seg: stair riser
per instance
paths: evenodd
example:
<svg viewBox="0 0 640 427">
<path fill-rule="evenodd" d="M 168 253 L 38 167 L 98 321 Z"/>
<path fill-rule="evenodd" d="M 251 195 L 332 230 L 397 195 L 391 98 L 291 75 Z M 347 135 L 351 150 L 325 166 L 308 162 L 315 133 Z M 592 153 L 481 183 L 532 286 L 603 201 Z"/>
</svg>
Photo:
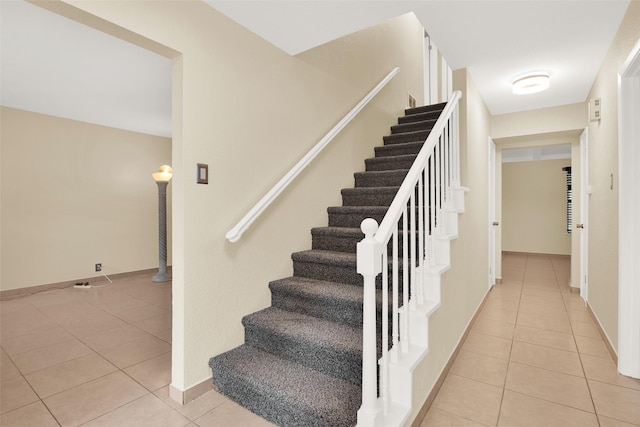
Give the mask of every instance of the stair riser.
<svg viewBox="0 0 640 427">
<path fill-rule="evenodd" d="M 422 122 L 422 121 L 406 123 L 395 125 L 391 127 L 391 134 L 400 134 L 408 132 L 423 131 L 423 130 L 430 131 L 435 123 L 435 120 L 429 120 Z"/>
<path fill-rule="evenodd" d="M 286 336 L 273 331 L 248 325 L 245 329 L 245 342 L 249 345 L 282 358 L 287 359 L 332 376 L 349 382 L 355 385 L 361 385 L 362 369 L 362 352 L 352 354 L 333 348 L 323 347 L 314 342 L 304 342 L 290 339 Z"/>
<path fill-rule="evenodd" d="M 354 175 L 356 188 L 371 187 L 399 187 L 402 183 L 408 171 L 404 170 L 398 173 L 392 173 L 383 175 L 364 172 L 365 173 L 358 173 Z"/>
<path fill-rule="evenodd" d="M 429 131 L 422 131 L 420 132 L 410 133 L 396 134 L 383 137 L 384 144 L 387 145 L 402 143 L 415 142 L 424 142 L 429 135 Z"/>
</svg>

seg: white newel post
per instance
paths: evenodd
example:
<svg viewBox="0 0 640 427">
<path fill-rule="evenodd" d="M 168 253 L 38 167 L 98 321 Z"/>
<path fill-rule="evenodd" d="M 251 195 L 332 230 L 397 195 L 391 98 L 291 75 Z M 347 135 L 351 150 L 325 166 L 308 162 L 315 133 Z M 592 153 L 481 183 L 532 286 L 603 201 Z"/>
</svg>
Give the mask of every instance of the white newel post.
<svg viewBox="0 0 640 427">
<path fill-rule="evenodd" d="M 376 298 L 375 279 L 382 269 L 381 263 L 382 248 L 380 244 L 375 241 L 374 236 L 378 229 L 377 221 L 367 217 L 361 224 L 361 230 L 365 234 L 365 238 L 357 244 L 357 272 L 362 275 L 364 280 L 363 313 L 363 351 L 362 374 L 362 404 L 357 414 L 358 427 L 372 426 L 376 427 L 381 425 L 380 412 L 377 401 L 377 361 L 376 330 Z"/>
</svg>

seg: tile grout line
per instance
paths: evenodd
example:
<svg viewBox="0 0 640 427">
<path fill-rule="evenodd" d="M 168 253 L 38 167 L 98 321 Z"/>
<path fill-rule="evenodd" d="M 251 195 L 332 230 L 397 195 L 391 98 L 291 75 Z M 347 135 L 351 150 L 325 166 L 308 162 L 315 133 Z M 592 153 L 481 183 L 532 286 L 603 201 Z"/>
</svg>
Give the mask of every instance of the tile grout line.
<svg viewBox="0 0 640 427">
<path fill-rule="evenodd" d="M 13 358 L 9 354 L 5 352 L 16 368 L 20 376 L 32 391 L 38 400 L 8 411 L 7 413 L 20 409 L 37 402 L 41 402 L 58 425 L 62 425 L 61 424 L 44 400 L 77 387 L 107 376 L 119 371 L 140 386 L 146 393 L 140 397 L 117 407 L 113 408 L 107 412 L 83 423 L 84 424 L 114 411 L 130 403 L 138 400 L 151 394 L 152 395 L 173 411 L 179 413 L 176 409 L 170 406 L 156 395 L 153 390 L 149 390 L 137 380 L 124 371 L 126 369 L 171 352 L 169 351 L 163 353 L 141 361 L 125 368 L 118 367 L 95 350 L 80 337 L 75 334 L 46 313 L 30 301 L 24 301 L 31 307 L 51 322 L 63 330 L 79 342 L 86 346 L 92 352 L 78 357 L 63 361 L 57 364 L 36 370 L 27 374 L 23 373 L 21 369 L 16 364 Z M 25 376 L 40 371 L 53 367 L 57 365 L 75 360 L 90 355 L 96 355 L 104 360 L 116 369 L 116 370 L 84 382 L 64 390 L 58 392 L 44 398 L 39 395 Z M 127 320 L 105 310 L 101 307 L 88 302 L 82 298 L 67 302 L 77 302 L 89 305 L 98 309 L 102 312 L 119 319 L 126 324 L 139 330 L 143 333 L 165 342 L 164 340 L 150 333 L 139 328 Z M 131 295 L 127 294 L 129 297 L 140 300 L 146 304 L 166 310 L 164 308 L 147 302 Z M 191 422 L 195 422 L 185 416 L 180 414 Z M 60 341 L 62 342 L 71 341 L 71 339 Z M 164 385 L 155 390 L 156 391 L 165 386 Z M 118 328 L 110 328 L 109 331 Z M 27 333 L 21 335 L 29 335 Z M 60 343 L 50 344 L 55 345 Z M 48 347 L 46 346 L 39 349 Z"/>
<path fill-rule="evenodd" d="M 582 359 L 582 355 L 578 346 L 574 329 L 574 326 L 569 316 L 569 312 L 567 307 L 567 303 L 563 295 L 562 298 L 562 303 L 568 318 L 569 318 L 569 324 L 571 329 L 572 335 L 573 340 L 577 351 L 580 364 L 589 395 L 590 400 L 593 408 L 594 414 L 599 427 L 600 425 L 600 421 L 589 382 L 586 373 Z M 556 282 L 558 281 L 556 274 Z M 554 270 L 554 276 L 555 274 L 555 268 Z"/>
<path fill-rule="evenodd" d="M 522 280 L 519 292 L 518 304 L 516 310 L 516 317 L 514 325 L 514 329 L 509 350 L 509 354 L 507 364 L 507 370 L 506 370 L 502 389 L 502 393 L 498 413 L 498 417 L 496 421 L 496 427 L 499 425 L 502 412 L 502 408 L 504 401 L 504 396 L 507 390 L 506 385 L 507 379 L 509 374 L 509 370 L 511 365 L 511 355 L 513 350 L 513 346 L 515 339 L 515 329 L 517 325 L 518 317 L 520 313 L 520 308 L 523 292 L 524 281 L 524 277 L 526 272 L 526 267 L 528 260 L 528 254 L 527 256 L 527 261 L 525 261 L 525 266 L 523 270 Z"/>
</svg>

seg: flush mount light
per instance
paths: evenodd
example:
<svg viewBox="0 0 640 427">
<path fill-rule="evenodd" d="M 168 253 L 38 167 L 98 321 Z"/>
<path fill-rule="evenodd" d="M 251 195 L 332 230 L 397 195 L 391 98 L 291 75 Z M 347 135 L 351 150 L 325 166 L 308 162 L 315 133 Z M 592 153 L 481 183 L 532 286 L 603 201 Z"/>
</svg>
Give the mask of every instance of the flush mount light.
<svg viewBox="0 0 640 427">
<path fill-rule="evenodd" d="M 547 89 L 550 85 L 550 75 L 546 72 L 539 71 L 537 72 L 528 73 L 517 78 L 512 82 L 513 94 L 530 94 L 539 92 Z"/>
</svg>

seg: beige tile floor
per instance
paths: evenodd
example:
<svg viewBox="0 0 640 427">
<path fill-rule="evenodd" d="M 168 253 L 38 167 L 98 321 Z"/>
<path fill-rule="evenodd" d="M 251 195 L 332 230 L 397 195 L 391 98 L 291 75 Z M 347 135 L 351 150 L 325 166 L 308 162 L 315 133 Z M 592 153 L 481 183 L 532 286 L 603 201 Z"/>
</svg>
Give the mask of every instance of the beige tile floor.
<svg viewBox="0 0 640 427">
<path fill-rule="evenodd" d="M 152 283 L 150 274 L 120 279 L 105 288 L 53 290 L 0 303 L 0 375 L 0 427 L 21 426 L 269 426 L 267 422 L 213 391 L 183 406 L 169 400 L 171 340 L 171 285 Z M 494 288 L 451 369 L 422 426 L 590 426 L 615 427 L 640 425 L 640 381 L 620 376 L 592 320 L 580 298 L 568 290 L 569 258 L 510 254 L 503 259 L 503 284 Z"/>
<path fill-rule="evenodd" d="M 530 426 L 588 426 L 617 427 L 640 425 L 640 381 L 619 375 L 595 324 L 578 294 L 569 291 L 570 258 L 538 255 L 508 254 L 503 259 L 503 283 L 493 288 L 421 426 L 494 426 L 507 427 Z"/>
<path fill-rule="evenodd" d="M 33 295 L 0 302 L 0 427 L 25 426 L 34 427 L 87 425 L 92 426 L 266 426 L 270 424 L 212 390 L 186 405 L 180 405 L 168 399 L 168 391 L 171 375 L 171 283 L 152 283 L 150 274 L 121 278 L 104 287 L 88 289 L 70 288 L 43 292 Z"/>
</svg>

